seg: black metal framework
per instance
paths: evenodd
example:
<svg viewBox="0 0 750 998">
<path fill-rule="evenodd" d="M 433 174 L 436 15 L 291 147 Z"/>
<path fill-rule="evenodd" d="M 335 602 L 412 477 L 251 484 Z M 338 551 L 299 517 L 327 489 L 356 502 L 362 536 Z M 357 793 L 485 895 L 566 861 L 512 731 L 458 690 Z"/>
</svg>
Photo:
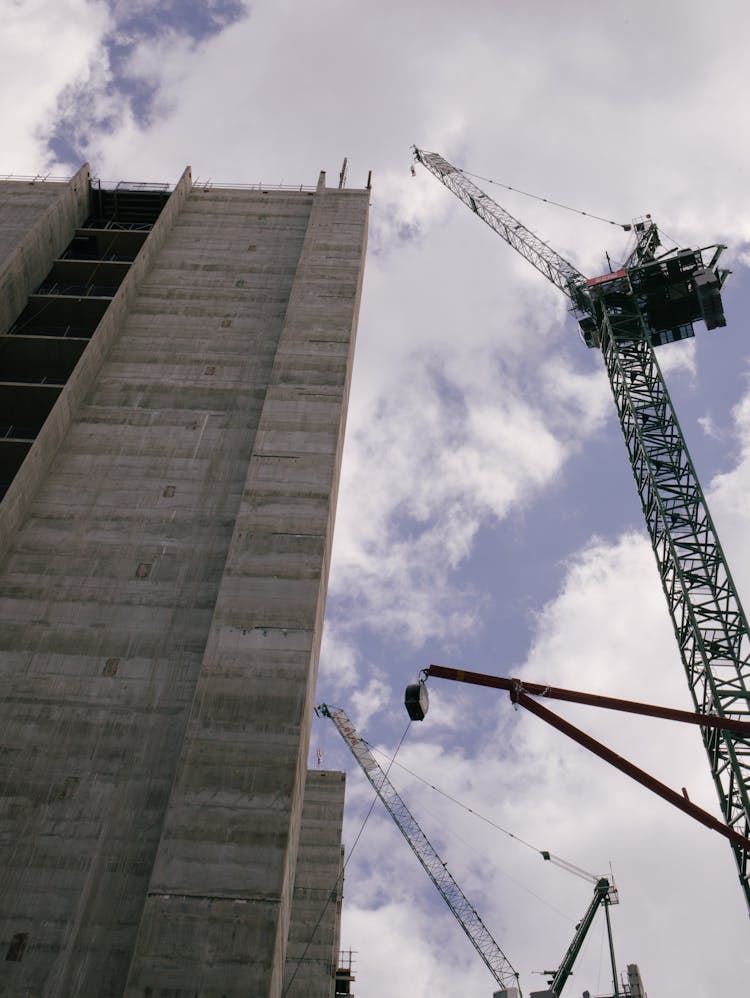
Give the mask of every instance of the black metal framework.
<svg viewBox="0 0 750 998">
<path fill-rule="evenodd" d="M 604 295 L 600 323 L 601 346 L 617 410 L 693 702 L 697 713 L 750 719 L 750 638 L 746 619 L 643 319 L 636 306 L 624 310 L 622 301 L 609 303 Z M 701 728 L 722 811 L 728 826 L 746 838 L 750 837 L 750 738 L 735 732 Z M 750 908 L 750 870 L 748 850 L 732 842 L 743 892 Z"/>
<path fill-rule="evenodd" d="M 109 190 L 96 181 L 88 193 L 92 217 L 76 232 L 66 250 L 52 262 L 50 271 L 32 295 L 6 335 L 0 336 L 0 501 L 7 491 L 67 381 L 169 197 L 168 185 L 120 184 Z"/>
<path fill-rule="evenodd" d="M 85 224 L 85 228 L 102 230 L 135 231 L 148 231 L 154 224 L 170 195 L 169 184 L 157 184 L 120 182 L 113 186 L 103 186 L 100 180 L 92 180 L 90 194 L 91 216 Z"/>
</svg>

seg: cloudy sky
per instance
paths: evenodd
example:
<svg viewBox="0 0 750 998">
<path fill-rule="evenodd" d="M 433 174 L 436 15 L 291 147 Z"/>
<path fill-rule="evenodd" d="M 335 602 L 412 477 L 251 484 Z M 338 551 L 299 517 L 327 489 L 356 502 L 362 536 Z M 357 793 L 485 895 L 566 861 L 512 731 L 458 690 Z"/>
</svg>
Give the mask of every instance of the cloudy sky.
<svg viewBox="0 0 750 998">
<path fill-rule="evenodd" d="M 320 699 L 344 707 L 385 760 L 404 733 L 403 686 L 432 661 L 687 708 L 687 691 L 600 356 L 582 346 L 562 296 L 421 168 L 410 177 L 410 145 L 435 150 L 470 171 L 618 221 L 651 212 L 670 237 L 689 246 L 725 241 L 733 274 L 724 297 L 729 327 L 659 351 L 671 391 L 741 593 L 750 603 L 750 390 L 745 318 L 750 308 L 750 131 L 748 123 L 750 8 L 740 0 L 632 0 L 626 5 L 587 0 L 380 1 L 230 0 L 0 0 L 1 175 L 69 174 L 86 159 L 101 178 L 175 182 L 188 162 L 197 178 L 221 182 L 314 184 L 322 167 L 334 184 L 345 155 L 350 186 L 362 186 L 373 170 L 371 232 L 319 691 Z M 493 694 L 432 680 L 432 713 L 410 730 L 396 761 L 489 820 L 474 817 L 395 765 L 391 777 L 530 990 L 544 987 L 536 971 L 557 967 L 591 895 L 590 885 L 540 859 L 544 848 L 598 875 L 613 870 L 622 899 L 612 918 L 619 966 L 638 962 L 649 996 L 746 994 L 750 965 L 747 912 L 728 844 Z M 491 995 L 492 981 L 388 818 L 376 807 L 347 869 L 343 944 L 356 950 L 357 998 Z M 708 809 L 717 809 L 699 736 L 672 724 L 568 707 L 560 711 Z M 625 255 L 628 237 L 615 227 L 492 188 L 497 198 L 590 276 Z M 350 771 L 345 839 L 352 844 L 372 798 L 330 721 L 316 721 L 310 759 Z M 595 923 L 567 995 L 611 993 L 601 919 Z"/>
</svg>

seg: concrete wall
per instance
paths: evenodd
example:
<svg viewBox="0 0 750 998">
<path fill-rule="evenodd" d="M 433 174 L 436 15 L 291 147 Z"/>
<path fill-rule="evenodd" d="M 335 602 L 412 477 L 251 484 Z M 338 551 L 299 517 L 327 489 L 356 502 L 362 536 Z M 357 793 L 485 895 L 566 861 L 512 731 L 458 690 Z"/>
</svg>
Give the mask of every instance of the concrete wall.
<svg viewBox="0 0 750 998">
<path fill-rule="evenodd" d="M 345 773 L 313 770 L 308 772 L 305 792 L 293 895 L 292 916 L 289 930 L 284 989 L 284 998 L 333 998 L 340 945 L 340 918 L 343 890 L 343 850 L 341 844 L 345 783 Z"/>
<path fill-rule="evenodd" d="M 368 192 L 330 191 L 318 187 L 297 265 L 214 611 L 190 717 L 149 889 L 126 994 L 133 998 L 161 986 L 167 998 L 201 981 L 202 996 L 280 995 L 282 982 L 326 587 L 365 241 Z"/>
<path fill-rule="evenodd" d="M 0 505 L 0 564 L 10 548 L 11 540 L 29 512 L 32 503 L 79 408 L 96 383 L 103 361 L 120 333 L 131 306 L 145 277 L 159 253 L 165 238 L 191 189 L 191 174 L 187 168 L 109 306 L 71 376 L 62 391 Z M 45 243 L 39 234 L 47 229 L 49 211 L 31 228 L 39 254 L 34 266 L 42 274 L 29 288 L 36 286 L 50 269 L 52 259 L 65 249 L 72 238 L 76 227 L 75 214 L 70 207 L 63 214 L 67 228 L 60 225 L 60 238 L 66 233 L 62 243 L 55 239 L 51 257 L 45 262 L 40 255 Z M 71 182 L 67 202 L 71 201 L 73 193 L 81 200 L 78 209 L 79 222 L 88 214 L 88 197 L 79 193 L 84 180 L 88 192 L 88 167 L 83 167 Z M 63 212 L 56 203 L 55 220 Z M 13 318 L 25 304 L 25 295 Z M 12 204 L 12 198 L 8 192 L 8 201 Z"/>
<path fill-rule="evenodd" d="M 0 181 L 0 334 L 5 334 L 25 306 L 27 297 L 41 282 L 48 272 L 52 259 L 64 250 L 70 241 L 77 226 L 81 224 L 88 213 L 89 169 L 85 164 L 68 183 L 33 181 Z"/>
<path fill-rule="evenodd" d="M 282 976 L 316 667 L 366 229 L 367 192 L 270 193 L 218 190 L 189 192 L 186 180 L 152 236 L 88 349 L 52 427 L 56 442 L 19 484 L 6 525 L 7 557 L 0 573 L 0 677 L 6 697 L 0 709 L 0 858 L 4 891 L 0 923 L 0 993 L 11 995 L 111 996 L 128 995 L 278 995 Z M 2 960 L 15 936 L 29 934 L 22 960 Z"/>
<path fill-rule="evenodd" d="M 647 998 L 647 996 L 641 977 L 638 965 L 630 963 L 627 967 L 628 985 L 630 989 L 631 998 Z"/>
</svg>

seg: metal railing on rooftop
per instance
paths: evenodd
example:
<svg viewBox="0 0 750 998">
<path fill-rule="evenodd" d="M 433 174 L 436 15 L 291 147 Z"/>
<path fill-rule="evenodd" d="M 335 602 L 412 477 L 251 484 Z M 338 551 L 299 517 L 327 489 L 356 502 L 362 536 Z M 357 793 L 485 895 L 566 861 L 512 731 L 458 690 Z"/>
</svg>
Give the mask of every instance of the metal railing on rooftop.
<svg viewBox="0 0 750 998">
<path fill-rule="evenodd" d="M 269 191 L 315 192 L 317 185 L 305 185 L 261 182 L 246 184 L 207 180 L 207 182 L 197 178 L 193 181 L 193 189 L 227 189 Z M 90 183 L 103 190 L 158 192 L 167 192 L 174 190 L 174 185 L 167 183 L 133 182 L 123 181 L 109 181 L 92 178 Z M 23 175 L 8 174 L 0 176 L 0 181 L 7 181 L 37 183 L 47 182 L 56 183 L 68 183 L 72 177 L 47 175 Z"/>
<path fill-rule="evenodd" d="M 103 180 L 99 178 L 91 178 L 91 186 L 97 189 L 113 191 L 134 192 L 168 192 L 173 189 L 173 185 L 166 183 L 131 181 L 113 181 Z"/>
<path fill-rule="evenodd" d="M 217 182 L 210 180 L 204 181 L 197 179 L 193 181 L 192 190 L 200 189 L 204 190 L 217 189 L 255 190 L 260 192 L 269 191 L 283 191 L 306 192 L 315 193 L 317 186 L 301 185 L 277 184 L 265 184 L 260 182 L 253 184 L 244 184 L 221 182 Z"/>
<path fill-rule="evenodd" d="M 8 174 L 6 175 L 0 175 L 0 181 L 26 182 L 30 183 L 41 183 L 45 182 L 60 183 L 69 183 L 72 177 L 67 177 L 48 175 L 20 175 Z"/>
<path fill-rule="evenodd" d="M 117 286 L 94 284 L 63 284 L 56 282 L 41 284 L 34 293 L 35 295 L 68 296 L 80 298 L 85 297 L 94 297 L 113 298 L 117 291 Z"/>
<path fill-rule="evenodd" d="M 143 231 L 149 231 L 153 226 L 153 222 L 128 222 L 115 220 L 89 217 L 80 228 L 88 230 Z"/>
</svg>

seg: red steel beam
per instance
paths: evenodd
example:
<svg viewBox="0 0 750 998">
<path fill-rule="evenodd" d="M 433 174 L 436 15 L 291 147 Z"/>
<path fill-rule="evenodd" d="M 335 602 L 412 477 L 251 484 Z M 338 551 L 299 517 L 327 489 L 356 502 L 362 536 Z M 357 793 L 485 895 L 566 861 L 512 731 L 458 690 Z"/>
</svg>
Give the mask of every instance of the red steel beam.
<svg viewBox="0 0 750 998">
<path fill-rule="evenodd" d="M 717 832 L 744 850 L 750 850 L 750 840 L 692 802 L 685 796 L 676 792 L 590 736 L 532 699 L 528 694 L 536 686 L 545 696 L 549 688 L 500 677 L 487 676 L 433 665 L 426 670 L 427 675 L 506 690 L 510 693 L 511 699 L 608 763 L 707 827 Z M 637 705 L 648 707 L 653 716 L 665 716 L 660 712 L 666 709 L 647 705 Z M 589 701 L 574 699 L 579 695 L 572 691 L 560 691 L 574 696 L 559 697 L 581 703 Z M 677 714 L 687 713 L 691 719 L 694 715 L 678 710 Z"/>
<path fill-rule="evenodd" d="M 750 721 L 704 714 L 622 699 L 614 698 L 535 683 L 477 673 L 435 665 L 431 665 L 425 671 L 427 676 L 432 676 L 510 691 L 514 683 L 520 684 L 521 689 L 532 695 L 565 701 L 590 705 L 637 714 L 690 723 L 701 726 L 730 731 L 750 737 Z"/>
<path fill-rule="evenodd" d="M 673 790 L 596 740 L 549 710 L 520 690 L 511 692 L 512 699 L 576 742 L 707 827 L 719 833 L 744 850 L 750 850 L 750 840 L 692 802 L 686 797 Z"/>
</svg>

